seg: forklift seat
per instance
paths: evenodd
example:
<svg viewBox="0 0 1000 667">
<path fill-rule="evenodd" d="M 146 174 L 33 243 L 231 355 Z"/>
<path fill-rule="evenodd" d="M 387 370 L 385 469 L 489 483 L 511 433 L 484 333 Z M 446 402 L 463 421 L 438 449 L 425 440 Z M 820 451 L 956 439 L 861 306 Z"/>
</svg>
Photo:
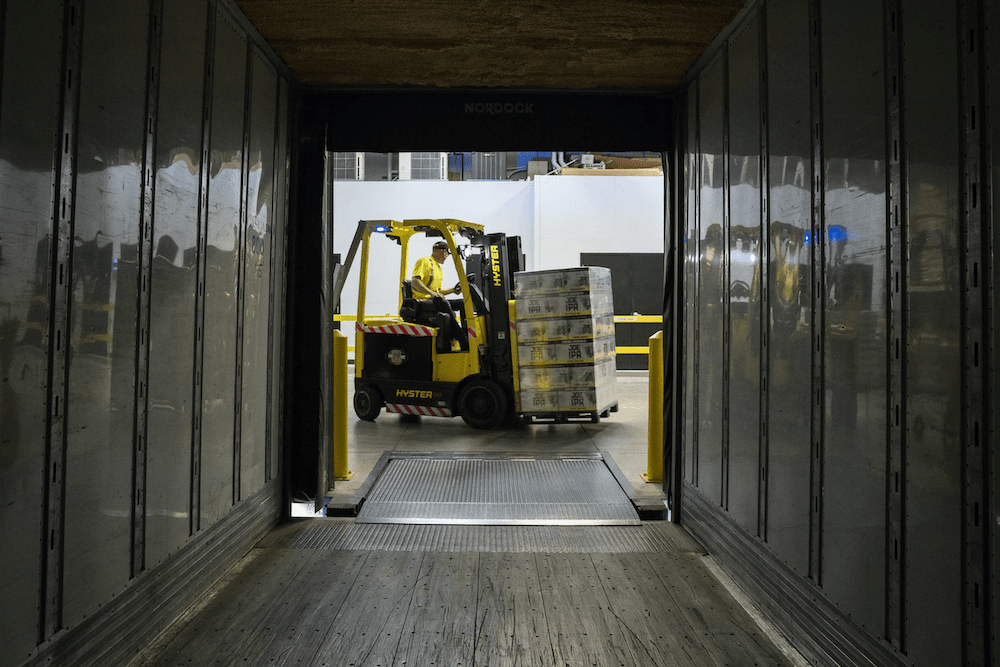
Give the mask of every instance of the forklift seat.
<svg viewBox="0 0 1000 667">
<path fill-rule="evenodd" d="M 417 299 L 413 297 L 412 285 L 410 280 L 402 280 L 402 294 L 403 298 L 401 304 L 399 314 L 404 321 L 435 326 L 431 320 L 438 311 L 432 299 Z"/>
<path fill-rule="evenodd" d="M 468 348 L 467 336 L 463 336 L 464 332 L 447 301 L 440 298 L 416 299 L 412 297 L 412 287 L 409 280 L 402 281 L 403 298 L 399 313 L 400 317 L 405 321 L 420 324 L 425 324 L 437 328 L 436 347 L 438 353 L 446 353 L 451 351 L 451 344 L 453 340 L 459 340 L 464 350 Z"/>
</svg>

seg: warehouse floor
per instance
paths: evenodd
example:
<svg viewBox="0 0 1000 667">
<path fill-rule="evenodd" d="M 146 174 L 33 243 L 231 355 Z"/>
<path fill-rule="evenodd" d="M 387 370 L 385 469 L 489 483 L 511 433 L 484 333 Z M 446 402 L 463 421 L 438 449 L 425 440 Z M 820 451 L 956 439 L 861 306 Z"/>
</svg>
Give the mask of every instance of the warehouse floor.
<svg viewBox="0 0 1000 667">
<path fill-rule="evenodd" d="M 361 421 L 349 410 L 348 468 L 352 475 L 348 481 L 336 481 L 328 497 L 332 508 L 353 507 L 358 501 L 357 494 L 386 452 L 464 452 L 549 455 L 602 454 L 618 467 L 631 486 L 631 494 L 646 505 L 661 503 L 665 497 L 659 484 L 646 483 L 641 476 L 647 472 L 648 396 L 648 373 L 644 371 L 618 371 L 619 410 L 596 424 L 588 421 L 562 424 L 522 424 L 493 431 L 482 431 L 470 428 L 459 418 L 413 417 L 382 412 L 374 422 Z M 353 387 L 353 375 L 349 375 L 348 384 Z"/>
</svg>

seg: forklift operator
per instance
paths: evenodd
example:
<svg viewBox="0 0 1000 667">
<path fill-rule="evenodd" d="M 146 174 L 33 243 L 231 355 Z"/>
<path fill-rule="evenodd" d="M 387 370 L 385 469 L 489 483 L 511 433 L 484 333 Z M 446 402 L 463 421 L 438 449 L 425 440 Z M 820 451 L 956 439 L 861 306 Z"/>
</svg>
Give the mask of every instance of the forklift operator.
<svg viewBox="0 0 1000 667">
<path fill-rule="evenodd" d="M 416 299 L 424 300 L 433 297 L 441 297 L 445 294 L 458 293 L 458 288 L 442 290 L 443 272 L 442 262 L 450 253 L 447 242 L 439 241 L 433 245 L 431 256 L 422 258 L 417 261 L 414 267 L 411 283 L 413 295 Z"/>
</svg>

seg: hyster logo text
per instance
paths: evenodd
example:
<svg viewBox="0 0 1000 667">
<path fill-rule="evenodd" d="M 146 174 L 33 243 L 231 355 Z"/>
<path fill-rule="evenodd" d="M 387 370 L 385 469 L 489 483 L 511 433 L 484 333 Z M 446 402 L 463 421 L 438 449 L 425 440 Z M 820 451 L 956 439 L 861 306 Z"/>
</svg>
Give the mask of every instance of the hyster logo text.
<svg viewBox="0 0 1000 667">
<path fill-rule="evenodd" d="M 398 389 L 396 392 L 396 397 L 416 399 L 427 399 L 432 398 L 432 391 L 428 390 L 416 390 Z"/>
<path fill-rule="evenodd" d="M 471 113 L 496 115 L 501 114 L 533 114 L 533 103 L 509 103 L 465 103 L 464 108 L 466 115 Z"/>
<path fill-rule="evenodd" d="M 493 284 L 497 287 L 501 286 L 501 270 L 499 258 L 499 246 L 493 245 L 490 249 L 491 264 L 493 275 Z"/>
</svg>

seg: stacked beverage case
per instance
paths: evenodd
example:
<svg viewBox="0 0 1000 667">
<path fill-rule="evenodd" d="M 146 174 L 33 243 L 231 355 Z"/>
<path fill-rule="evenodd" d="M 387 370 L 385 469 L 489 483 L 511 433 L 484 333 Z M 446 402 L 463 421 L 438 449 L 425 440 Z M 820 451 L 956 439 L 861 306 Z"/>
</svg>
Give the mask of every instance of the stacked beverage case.
<svg viewBox="0 0 1000 667">
<path fill-rule="evenodd" d="M 579 268 L 514 273 L 520 411 L 526 415 L 581 416 L 590 415 L 594 420 L 617 408 L 617 399 L 613 300 L 610 269 L 601 267 L 577 267 Z"/>
</svg>

